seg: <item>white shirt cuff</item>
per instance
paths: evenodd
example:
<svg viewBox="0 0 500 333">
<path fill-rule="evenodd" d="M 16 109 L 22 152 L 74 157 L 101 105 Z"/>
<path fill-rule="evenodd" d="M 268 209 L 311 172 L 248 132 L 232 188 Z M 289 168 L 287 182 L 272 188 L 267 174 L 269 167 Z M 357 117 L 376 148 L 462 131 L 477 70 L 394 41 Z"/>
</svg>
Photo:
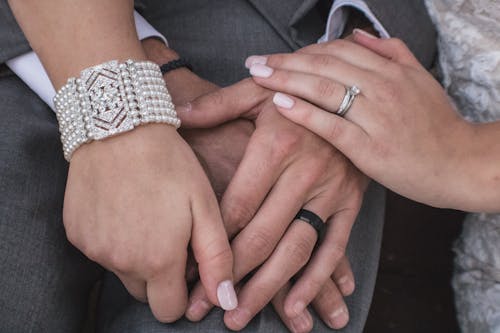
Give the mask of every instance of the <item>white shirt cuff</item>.
<svg viewBox="0 0 500 333">
<path fill-rule="evenodd" d="M 335 0 L 329 14 L 326 30 L 325 34 L 320 38 L 318 42 L 324 42 L 337 39 L 342 35 L 348 18 L 348 7 L 353 7 L 361 11 L 372 23 L 376 31 L 378 31 L 382 38 L 389 38 L 390 36 L 388 32 L 366 4 L 363 0 Z"/>
<path fill-rule="evenodd" d="M 54 110 L 53 99 L 56 93 L 54 88 L 48 76 L 37 55 L 33 51 L 6 61 L 7 66 L 27 84 L 42 100 Z M 151 37 L 156 37 L 160 39 L 168 46 L 168 43 L 165 37 L 152 27 L 141 15 L 134 11 L 134 15 L 137 33 L 140 40 L 141 40 Z"/>
</svg>

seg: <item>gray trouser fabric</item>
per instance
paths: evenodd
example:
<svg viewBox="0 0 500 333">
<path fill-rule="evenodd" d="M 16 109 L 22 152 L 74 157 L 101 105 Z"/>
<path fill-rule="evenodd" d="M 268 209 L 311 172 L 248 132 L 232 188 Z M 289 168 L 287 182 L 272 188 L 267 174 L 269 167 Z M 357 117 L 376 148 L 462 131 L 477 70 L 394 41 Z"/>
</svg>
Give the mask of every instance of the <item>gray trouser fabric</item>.
<svg viewBox="0 0 500 333">
<path fill-rule="evenodd" d="M 205 78 L 221 85 L 231 84 L 247 76 L 249 72 L 242 66 L 247 55 L 293 51 L 290 47 L 276 32 L 270 23 L 245 1 L 234 0 L 229 7 L 226 1 L 205 1 L 187 0 L 175 2 L 156 0 L 144 1 L 146 5 L 145 18 L 169 39 L 170 46 L 192 62 L 196 72 Z M 365 323 L 371 301 L 378 264 L 383 222 L 385 201 L 385 193 L 379 186 L 373 185 L 367 193 L 365 203 L 352 234 L 348 252 L 357 282 L 357 291 L 347 300 L 351 318 L 349 326 L 342 332 L 361 332 Z M 155 320 L 147 306 L 132 299 L 117 279 L 109 274 L 105 279 L 104 288 L 99 309 L 99 332 L 121 332 L 167 333 L 174 332 L 223 332 L 222 311 L 214 310 L 202 323 L 194 324 L 184 319 L 172 325 L 162 325 Z M 270 333 L 287 331 L 271 307 L 267 307 L 248 327 L 244 332 L 255 332 Z M 315 331 L 330 331 L 316 318 Z"/>
<path fill-rule="evenodd" d="M 57 125 L 53 112 L 14 75 L 3 71 L 0 75 L 0 158 L 0 333 L 45 332 L 79 332 L 86 314 L 89 290 L 100 275 L 100 269 L 85 258 L 67 242 L 62 222 L 62 206 L 67 170 L 67 164 L 62 156 Z"/>
</svg>

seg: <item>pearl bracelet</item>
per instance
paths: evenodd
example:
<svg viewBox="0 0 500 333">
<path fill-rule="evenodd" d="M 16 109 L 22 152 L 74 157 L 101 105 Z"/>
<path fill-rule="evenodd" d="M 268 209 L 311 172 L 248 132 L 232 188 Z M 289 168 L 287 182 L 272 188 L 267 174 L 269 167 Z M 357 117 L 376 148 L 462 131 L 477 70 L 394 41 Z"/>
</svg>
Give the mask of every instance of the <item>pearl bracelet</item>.
<svg viewBox="0 0 500 333">
<path fill-rule="evenodd" d="M 129 131 L 140 125 L 150 123 L 164 123 L 179 127 L 180 121 L 177 115 L 158 65 L 148 61 L 136 62 L 129 60 L 122 64 L 115 60 L 83 70 L 79 78 L 70 78 L 54 97 L 54 102 L 60 129 L 64 155 L 68 163 L 75 150 L 85 143 L 105 138 Z"/>
</svg>

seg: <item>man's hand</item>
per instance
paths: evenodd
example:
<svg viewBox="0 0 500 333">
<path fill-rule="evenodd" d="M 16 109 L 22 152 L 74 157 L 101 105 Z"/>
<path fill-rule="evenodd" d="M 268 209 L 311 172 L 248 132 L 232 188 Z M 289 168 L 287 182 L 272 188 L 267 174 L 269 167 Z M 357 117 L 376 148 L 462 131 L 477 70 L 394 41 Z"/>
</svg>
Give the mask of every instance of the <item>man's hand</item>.
<svg viewBox="0 0 500 333">
<path fill-rule="evenodd" d="M 338 263 L 342 261 L 350 230 L 360 206 L 367 179 L 340 154 L 323 140 L 304 129 L 291 123 L 278 114 L 269 98 L 270 92 L 265 93 L 250 80 L 246 80 L 236 85 L 205 96 L 178 111 L 186 126 L 209 127 L 241 115 L 255 119 L 256 130 L 253 134 L 243 159 L 221 202 L 221 209 L 226 227 L 230 235 L 238 234 L 232 242 L 235 264 L 234 271 L 236 279 L 240 280 L 257 267 L 263 265 L 241 290 L 239 308 L 225 315 L 225 323 L 232 329 L 242 329 L 255 314 L 263 308 L 279 290 L 283 296 L 283 288 L 290 288 L 286 283 L 302 269 L 309 259 L 317 239 L 316 231 L 305 223 L 298 221 L 291 223 L 298 210 L 303 207 L 313 211 L 329 222 L 328 232 L 323 243 L 315 254 L 312 260 L 288 294 L 286 301 L 274 301 L 285 306 L 280 314 L 286 314 L 285 323 L 290 323 L 290 318 L 307 317 L 306 306 L 313 301 L 327 283 L 333 284 L 331 277 Z M 195 310 L 187 313 L 188 319 L 200 320 L 209 310 L 202 288 L 196 287 L 191 296 L 191 301 Z M 338 329 L 347 323 L 347 312 L 342 300 L 340 307 L 326 311 L 318 311 L 327 324 Z M 333 276 L 347 295 L 355 288 L 352 273 Z M 335 320 L 343 312 L 345 316 L 342 324 Z M 340 271 L 349 272 L 348 268 Z"/>
</svg>

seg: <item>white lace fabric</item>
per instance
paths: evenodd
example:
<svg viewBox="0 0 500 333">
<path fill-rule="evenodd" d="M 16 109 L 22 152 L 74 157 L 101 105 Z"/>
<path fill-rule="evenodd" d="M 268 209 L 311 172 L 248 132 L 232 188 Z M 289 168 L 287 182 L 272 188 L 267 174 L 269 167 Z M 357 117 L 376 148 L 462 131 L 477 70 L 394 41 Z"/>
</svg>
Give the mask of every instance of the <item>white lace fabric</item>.
<svg viewBox="0 0 500 333">
<path fill-rule="evenodd" d="M 439 63 L 443 78 L 443 84 L 456 104 L 459 111 L 468 120 L 476 122 L 488 122 L 500 120 L 500 0 L 426 0 L 427 8 L 439 32 Z M 469 214 L 464 223 L 463 231 L 454 248 L 456 255 L 453 282 L 459 323 L 463 332 L 487 332 L 500 333 L 500 214 Z"/>
</svg>

